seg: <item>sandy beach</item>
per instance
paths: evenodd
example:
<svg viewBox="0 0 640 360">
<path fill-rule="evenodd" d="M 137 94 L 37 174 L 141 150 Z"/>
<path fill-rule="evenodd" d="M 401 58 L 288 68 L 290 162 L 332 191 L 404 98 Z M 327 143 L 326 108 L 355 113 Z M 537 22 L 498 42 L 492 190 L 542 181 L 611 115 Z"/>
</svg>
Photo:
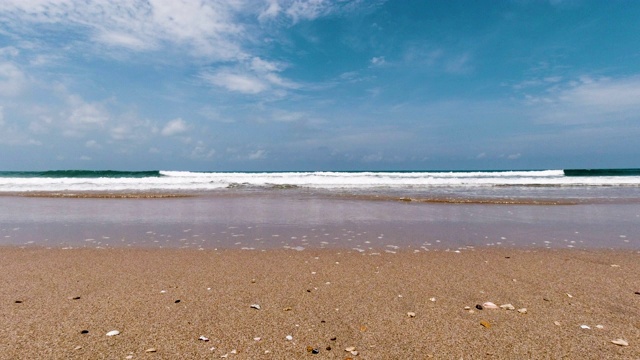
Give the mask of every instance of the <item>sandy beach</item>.
<svg viewBox="0 0 640 360">
<path fill-rule="evenodd" d="M 634 250 L 577 250 L 471 249 L 460 252 L 433 251 L 362 254 L 344 249 L 276 250 L 265 251 L 165 249 L 53 249 L 0 247 L 0 266 L 3 281 L 0 297 L 0 359 L 157 359 L 198 358 L 280 359 L 312 358 L 325 359 L 478 359 L 566 358 L 571 359 L 640 359 L 640 254 Z M 484 302 L 513 306 L 514 310 L 475 308 Z M 618 338 L 628 342 L 628 346 L 613 344 Z M 116 336 L 105 336 L 112 330 L 120 331 Z"/>
</svg>

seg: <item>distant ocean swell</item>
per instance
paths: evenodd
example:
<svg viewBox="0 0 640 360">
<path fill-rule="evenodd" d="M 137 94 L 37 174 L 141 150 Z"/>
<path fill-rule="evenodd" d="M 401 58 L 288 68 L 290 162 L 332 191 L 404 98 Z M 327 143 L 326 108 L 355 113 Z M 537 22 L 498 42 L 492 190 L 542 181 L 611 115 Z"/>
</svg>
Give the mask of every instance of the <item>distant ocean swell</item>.
<svg viewBox="0 0 640 360">
<path fill-rule="evenodd" d="M 382 189 L 420 191 L 441 188 L 455 188 L 459 189 L 519 187 L 540 188 L 569 187 L 573 188 L 596 187 L 640 187 L 640 169 L 571 169 L 567 170 L 495 171 L 435 171 L 375 172 L 200 172 L 178 171 L 126 171 L 62 170 L 35 172 L 0 172 L 0 193 L 49 192 L 122 192 L 126 191 L 141 192 L 203 191 L 231 189 L 241 190 L 246 189 L 283 190 L 305 188 L 331 191 L 336 190 L 371 190 Z"/>
</svg>

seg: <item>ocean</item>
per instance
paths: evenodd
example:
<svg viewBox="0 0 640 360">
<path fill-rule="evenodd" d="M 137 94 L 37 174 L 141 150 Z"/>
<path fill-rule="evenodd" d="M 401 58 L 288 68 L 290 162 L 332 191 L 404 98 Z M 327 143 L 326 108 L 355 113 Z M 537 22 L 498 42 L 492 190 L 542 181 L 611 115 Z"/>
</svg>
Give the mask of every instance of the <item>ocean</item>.
<svg viewBox="0 0 640 360">
<path fill-rule="evenodd" d="M 0 172 L 0 245 L 110 248 L 126 246 L 206 248 L 236 248 L 250 250 L 273 248 L 298 249 L 335 247 L 365 252 L 396 251 L 462 250 L 484 246 L 514 246 L 519 247 L 640 249 L 640 169 L 564 170 L 353 172 L 243 172 L 107 171 L 78 170 L 33 172 Z"/>
</svg>

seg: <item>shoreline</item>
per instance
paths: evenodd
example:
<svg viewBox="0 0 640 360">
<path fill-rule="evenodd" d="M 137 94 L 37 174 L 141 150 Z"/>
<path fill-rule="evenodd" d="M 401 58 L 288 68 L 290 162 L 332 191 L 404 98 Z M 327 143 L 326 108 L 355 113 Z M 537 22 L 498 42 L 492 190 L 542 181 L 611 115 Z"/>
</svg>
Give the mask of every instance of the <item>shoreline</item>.
<svg viewBox="0 0 640 360">
<path fill-rule="evenodd" d="M 636 250 L 536 250 L 501 248 L 479 249 L 459 253 L 442 251 L 417 253 L 402 251 L 371 256 L 343 249 L 273 250 L 264 251 L 169 249 L 71 249 L 20 248 L 1 246 L 0 251 L 4 285 L 0 299 L 2 308 L 0 358 L 172 358 L 304 358 L 308 357 L 346 359 L 427 358 L 514 358 L 637 359 L 640 355 L 639 290 L 640 256 Z M 516 310 L 477 310 L 474 306 L 488 301 L 501 305 L 512 304 Z M 630 344 L 624 347 L 610 342 L 622 338 Z M 105 336 L 111 329 L 121 332 L 116 337 Z M 354 346 L 357 356 L 344 351 Z M 197 340 L 204 335 L 209 341 Z M 307 352 L 307 347 L 320 353 Z"/>
</svg>

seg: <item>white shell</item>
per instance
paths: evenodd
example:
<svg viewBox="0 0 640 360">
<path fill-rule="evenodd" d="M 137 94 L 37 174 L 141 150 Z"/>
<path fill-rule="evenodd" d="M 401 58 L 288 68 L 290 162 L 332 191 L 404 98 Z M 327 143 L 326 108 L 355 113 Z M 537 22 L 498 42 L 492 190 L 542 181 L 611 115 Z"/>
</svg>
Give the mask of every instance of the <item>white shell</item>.
<svg viewBox="0 0 640 360">
<path fill-rule="evenodd" d="M 622 339 L 616 339 L 611 341 L 612 343 L 621 346 L 629 346 L 629 344 L 626 340 Z"/>
<path fill-rule="evenodd" d="M 261 306 L 258 304 L 253 304 L 249 307 L 259 310 L 261 309 Z"/>
<path fill-rule="evenodd" d="M 484 309 L 499 309 L 499 307 L 495 304 L 492 302 L 486 302 L 482 304 L 482 305 Z"/>
<path fill-rule="evenodd" d="M 507 310 L 515 310 L 515 307 L 513 305 L 509 303 L 509 304 L 500 305 L 500 308 Z"/>
<path fill-rule="evenodd" d="M 518 309 L 517 311 L 522 314 L 526 314 L 527 313 L 527 309 L 525 308 L 520 308 L 522 309 Z"/>
<path fill-rule="evenodd" d="M 414 312 L 407 312 L 407 316 L 412 318 L 416 316 L 416 313 Z"/>
<path fill-rule="evenodd" d="M 581 325 L 580 328 L 585 329 L 592 329 L 587 325 Z"/>
<path fill-rule="evenodd" d="M 107 331 L 106 336 L 115 336 L 120 334 L 121 333 L 117 330 L 113 330 L 108 332 Z"/>
<path fill-rule="evenodd" d="M 293 340 L 293 337 L 290 335 L 288 335 L 284 338 L 287 338 L 285 339 L 289 341 Z"/>
</svg>

